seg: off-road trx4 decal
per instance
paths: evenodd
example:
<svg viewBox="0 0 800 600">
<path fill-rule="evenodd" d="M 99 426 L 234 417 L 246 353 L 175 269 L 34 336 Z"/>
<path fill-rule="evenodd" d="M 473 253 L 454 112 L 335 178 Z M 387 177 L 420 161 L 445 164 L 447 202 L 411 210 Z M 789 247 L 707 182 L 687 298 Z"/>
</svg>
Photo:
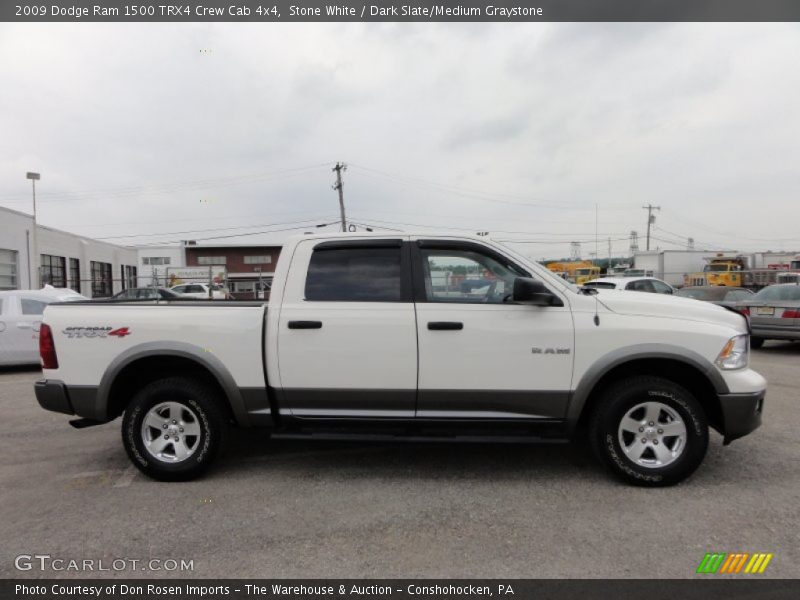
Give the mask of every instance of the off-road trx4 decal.
<svg viewBox="0 0 800 600">
<path fill-rule="evenodd" d="M 109 327 L 68 327 L 62 332 L 70 338 L 105 338 L 108 336 L 123 338 L 131 333 L 128 327 L 115 328 Z"/>
</svg>

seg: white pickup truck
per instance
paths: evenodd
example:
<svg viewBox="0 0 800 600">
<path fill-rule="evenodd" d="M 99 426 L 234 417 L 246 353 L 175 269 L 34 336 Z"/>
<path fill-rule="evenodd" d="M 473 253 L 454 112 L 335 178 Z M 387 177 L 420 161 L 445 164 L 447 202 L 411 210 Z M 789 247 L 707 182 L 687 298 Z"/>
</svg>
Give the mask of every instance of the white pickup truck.
<svg viewBox="0 0 800 600">
<path fill-rule="evenodd" d="M 718 306 L 689 299 L 621 291 L 581 291 L 533 261 L 485 238 L 459 236 L 342 234 L 298 237 L 284 245 L 275 273 L 269 304 L 218 301 L 76 302 L 47 307 L 40 336 L 44 378 L 34 384 L 42 408 L 82 417 L 72 423 L 78 427 L 108 422 L 122 415 L 123 444 L 133 463 L 146 474 L 163 481 L 194 478 L 209 466 L 233 427 L 264 427 L 274 436 L 359 436 L 418 439 L 558 440 L 587 436 L 600 459 L 616 474 L 630 483 L 655 486 L 680 482 L 697 468 L 706 454 L 710 427 L 723 434 L 725 444 L 759 427 L 767 382 L 750 368 L 747 318 Z"/>
</svg>

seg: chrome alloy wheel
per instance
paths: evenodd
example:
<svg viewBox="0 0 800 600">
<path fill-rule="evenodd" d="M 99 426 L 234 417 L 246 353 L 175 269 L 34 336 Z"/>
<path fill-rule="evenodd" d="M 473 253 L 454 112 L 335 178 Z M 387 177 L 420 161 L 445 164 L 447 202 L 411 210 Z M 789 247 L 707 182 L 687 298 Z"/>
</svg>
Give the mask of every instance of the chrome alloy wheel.
<svg viewBox="0 0 800 600">
<path fill-rule="evenodd" d="M 681 456 L 686 446 L 687 436 L 686 426 L 675 409 L 661 402 L 649 401 L 635 406 L 625 414 L 618 427 L 618 441 L 625 455 L 634 463 L 647 468 L 660 468 L 671 464 Z"/>
<path fill-rule="evenodd" d="M 153 457 L 165 462 L 178 463 L 190 457 L 199 446 L 201 432 L 199 419 L 195 413 L 185 405 L 177 402 L 164 402 L 156 405 L 149 411 L 142 422 L 141 435 L 144 446 Z"/>
</svg>

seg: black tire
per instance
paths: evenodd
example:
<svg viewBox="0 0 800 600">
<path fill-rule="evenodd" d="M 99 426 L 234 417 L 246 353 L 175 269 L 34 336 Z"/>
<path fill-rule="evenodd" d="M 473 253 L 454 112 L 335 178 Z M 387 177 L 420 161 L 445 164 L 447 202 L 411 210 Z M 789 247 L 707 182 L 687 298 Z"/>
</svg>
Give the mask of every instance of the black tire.
<svg viewBox="0 0 800 600">
<path fill-rule="evenodd" d="M 703 408 L 690 392 L 670 380 L 653 376 L 636 376 L 615 383 L 604 392 L 592 416 L 589 429 L 590 442 L 597 457 L 618 477 L 630 484 L 653 487 L 674 485 L 688 477 L 702 462 L 707 451 L 709 436 L 707 419 Z M 679 453 L 667 464 L 659 467 L 655 462 L 655 448 L 646 449 L 640 458 L 650 460 L 648 452 L 652 453 L 652 466 L 643 466 L 627 456 L 620 442 L 620 436 L 631 438 L 628 444 L 637 444 L 639 432 L 633 435 L 620 433 L 620 426 L 624 417 L 637 406 L 646 402 L 656 402 L 666 406 L 677 414 L 685 427 L 686 434 Z M 676 438 L 662 438 L 662 450 L 665 444 L 676 444 Z M 640 435 L 656 435 L 657 425 Z M 661 417 L 669 419 L 665 411 Z"/>
<path fill-rule="evenodd" d="M 196 478 L 207 470 L 223 446 L 227 433 L 228 421 L 215 391 L 200 381 L 186 377 L 171 377 L 152 382 L 144 387 L 135 395 L 125 411 L 122 423 L 122 438 L 125 449 L 133 464 L 149 477 L 162 481 L 184 481 Z M 177 457 L 177 452 L 173 445 L 173 460 L 164 460 L 153 454 L 146 445 L 155 441 L 156 427 L 143 433 L 143 423 L 153 409 L 167 402 L 184 408 L 183 416 L 190 422 L 186 426 L 188 432 L 190 426 L 196 423 L 200 435 L 185 435 L 184 443 L 186 448 L 193 448 L 191 454 L 182 460 Z M 146 442 L 145 435 L 154 435 L 154 440 Z M 162 456 L 168 457 L 170 441 Z M 163 414 L 169 414 L 168 408 Z"/>
<path fill-rule="evenodd" d="M 765 341 L 764 338 L 759 337 L 751 336 L 750 341 L 750 345 L 751 349 L 759 349 L 763 347 Z"/>
</svg>

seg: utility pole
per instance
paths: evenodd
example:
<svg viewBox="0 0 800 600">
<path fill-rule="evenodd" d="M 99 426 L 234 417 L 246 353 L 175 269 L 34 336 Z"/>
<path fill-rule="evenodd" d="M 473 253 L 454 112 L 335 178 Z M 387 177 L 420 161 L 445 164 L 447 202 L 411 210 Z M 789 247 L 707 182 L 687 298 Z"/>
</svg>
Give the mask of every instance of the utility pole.
<svg viewBox="0 0 800 600">
<path fill-rule="evenodd" d="M 343 232 L 347 232 L 347 227 L 344 204 L 343 191 L 342 171 L 346 171 L 347 167 L 346 164 L 337 162 L 336 166 L 331 170 L 337 173 L 336 174 L 337 179 L 336 183 L 333 187 L 334 190 L 338 190 L 340 209 L 341 226 Z"/>
<path fill-rule="evenodd" d="M 654 206 L 650 204 L 646 206 L 641 207 L 648 210 L 647 231 L 646 244 L 646 250 L 649 251 L 650 249 L 650 234 L 651 226 L 655 221 L 655 216 L 652 214 L 653 210 L 660 210 L 660 206 Z"/>
<path fill-rule="evenodd" d="M 32 181 L 33 203 L 33 226 L 32 230 L 33 248 L 33 264 L 28 264 L 29 274 L 32 269 L 37 279 L 36 284 L 37 288 L 30 285 L 30 289 L 37 289 L 41 285 L 41 276 L 40 257 L 38 253 L 38 243 L 36 199 L 35 191 L 36 181 L 40 179 L 40 174 L 35 172 L 26 172 L 26 178 Z"/>
</svg>

